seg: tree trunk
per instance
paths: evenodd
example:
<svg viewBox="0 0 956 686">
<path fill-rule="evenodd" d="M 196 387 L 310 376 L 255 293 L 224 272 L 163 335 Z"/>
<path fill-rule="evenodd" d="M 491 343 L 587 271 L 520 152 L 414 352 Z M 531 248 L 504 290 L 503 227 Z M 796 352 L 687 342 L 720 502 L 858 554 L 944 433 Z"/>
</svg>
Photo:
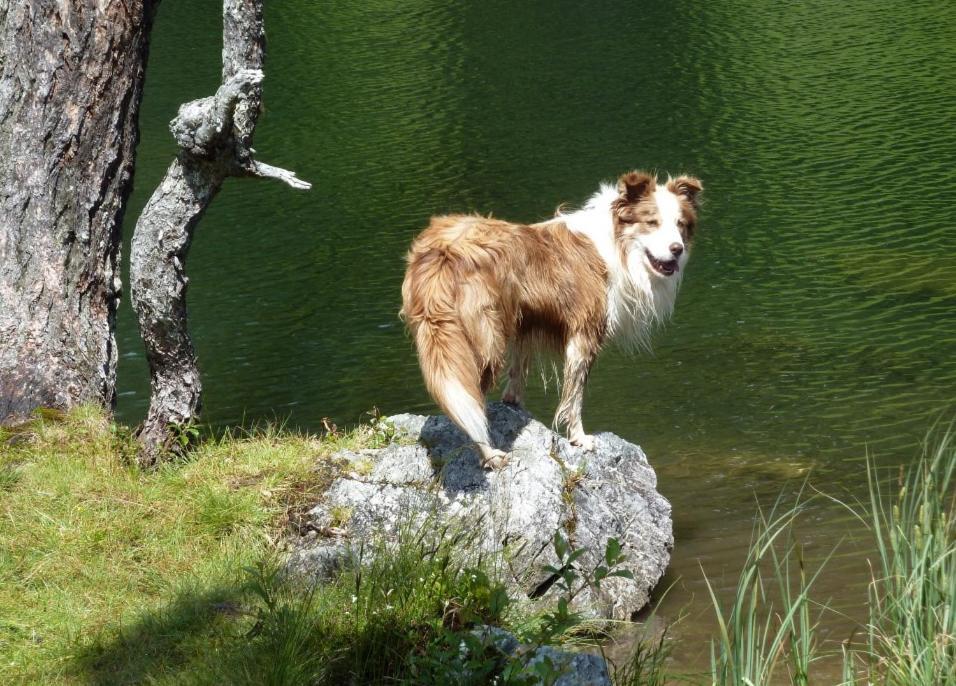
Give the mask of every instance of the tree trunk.
<svg viewBox="0 0 956 686">
<path fill-rule="evenodd" d="M 185 429 L 197 419 L 201 401 L 201 383 L 194 349 L 187 329 L 186 294 L 188 280 L 185 273 L 186 258 L 195 228 L 226 176 L 254 176 L 278 178 L 295 188 L 306 189 L 311 185 L 296 178 L 293 173 L 253 160 L 252 137 L 261 106 L 261 86 L 265 44 L 261 0 L 224 0 L 223 83 L 215 95 L 182 105 L 170 128 L 181 149 L 162 182 L 148 202 L 136 226 L 131 246 L 131 295 L 146 348 L 151 376 L 151 396 L 148 415 L 138 434 L 141 442 L 140 464 L 149 465 L 185 447 L 180 439 L 189 439 Z"/>
<path fill-rule="evenodd" d="M 66 408 L 88 400 L 110 407 L 115 399 L 116 349 L 113 323 L 120 294 L 119 273 L 120 226 L 132 179 L 137 126 L 154 0 L 133 0 L 105 3 L 88 0 L 0 0 L 0 422 L 15 421 L 40 406 Z"/>
</svg>

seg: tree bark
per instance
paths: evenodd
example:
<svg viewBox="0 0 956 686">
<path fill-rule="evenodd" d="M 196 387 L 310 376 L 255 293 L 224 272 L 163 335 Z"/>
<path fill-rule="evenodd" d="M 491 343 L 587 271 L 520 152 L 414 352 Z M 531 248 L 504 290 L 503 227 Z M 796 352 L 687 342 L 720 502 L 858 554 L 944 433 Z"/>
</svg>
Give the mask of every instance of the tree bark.
<svg viewBox="0 0 956 686">
<path fill-rule="evenodd" d="M 261 105 L 261 85 L 265 46 L 261 0 L 224 0 L 223 83 L 215 95 L 182 105 L 170 128 L 181 149 L 162 182 L 148 202 L 136 226 L 131 246 L 131 295 L 145 345 L 151 374 L 151 396 L 148 414 L 138 434 L 141 442 L 140 463 L 147 466 L 182 449 L 183 428 L 197 420 L 201 405 L 201 383 L 194 349 L 187 328 L 186 296 L 188 281 L 185 271 L 186 259 L 195 228 L 226 176 L 255 176 L 277 178 L 295 188 L 306 189 L 311 185 L 296 178 L 294 173 L 259 162 L 253 158 L 252 139 Z"/>
<path fill-rule="evenodd" d="M 149 32 L 156 1 L 95 2 L 91 0 L 0 0 L 0 422 L 16 421 L 40 406 L 63 408 L 90 401 L 111 407 L 115 399 L 116 347 L 113 324 L 120 295 L 119 271 L 120 225 L 131 184 Z"/>
</svg>

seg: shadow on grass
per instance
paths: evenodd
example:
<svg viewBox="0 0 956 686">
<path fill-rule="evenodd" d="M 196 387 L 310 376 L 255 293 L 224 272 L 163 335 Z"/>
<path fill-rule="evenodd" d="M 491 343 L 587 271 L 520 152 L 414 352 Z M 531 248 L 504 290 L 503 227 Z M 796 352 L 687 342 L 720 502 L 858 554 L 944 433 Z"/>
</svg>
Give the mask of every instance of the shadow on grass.
<svg viewBox="0 0 956 686">
<path fill-rule="evenodd" d="M 76 655 L 69 676 L 94 686 L 144 684 L 297 686 L 301 684 L 400 683 L 406 671 L 408 656 L 420 648 L 433 630 L 426 619 L 442 609 L 430 602 L 419 612 L 405 613 L 384 603 L 380 611 L 373 600 L 382 596 L 378 589 L 357 590 L 359 601 L 349 600 L 352 590 L 338 583 L 311 587 L 285 582 L 273 561 L 266 561 L 249 571 L 240 583 L 180 590 L 166 607 L 146 611 L 107 639 L 88 642 Z"/>
<path fill-rule="evenodd" d="M 84 645 L 76 654 L 72 674 L 87 683 L 99 686 L 161 682 L 170 683 L 215 683 L 220 672 L 215 659 L 218 654 L 224 658 L 241 652 L 223 648 L 248 640 L 245 635 L 256 622 L 243 608 L 242 601 L 248 590 L 238 584 L 201 589 L 185 589 L 178 592 L 172 602 L 162 608 L 144 611 L 133 623 L 124 626 L 108 639 L 98 639 Z"/>
</svg>

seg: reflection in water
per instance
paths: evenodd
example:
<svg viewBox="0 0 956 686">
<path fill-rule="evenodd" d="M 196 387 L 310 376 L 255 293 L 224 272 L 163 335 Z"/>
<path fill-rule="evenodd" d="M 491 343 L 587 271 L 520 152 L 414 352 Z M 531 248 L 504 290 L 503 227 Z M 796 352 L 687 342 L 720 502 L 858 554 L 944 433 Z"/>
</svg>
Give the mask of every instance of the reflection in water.
<svg viewBox="0 0 956 686">
<path fill-rule="evenodd" d="M 270 4 L 266 18 L 270 41 L 264 112 L 256 142 L 264 160 L 293 169 L 316 185 L 305 195 L 265 182 L 230 181 L 199 227 L 190 261 L 190 316 L 205 380 L 207 419 L 217 426 L 277 417 L 314 429 L 324 415 L 347 425 L 375 404 L 386 412 L 431 411 L 410 343 L 397 319 L 404 250 L 431 213 L 476 210 L 528 221 L 548 216 L 561 201 L 580 202 L 604 179 L 632 167 L 701 175 L 706 187 L 701 229 L 673 323 L 659 335 L 655 354 L 634 359 L 613 351 L 600 359 L 589 386 L 585 422 L 595 430 L 611 430 L 644 445 L 674 506 L 677 543 L 669 579 L 679 580 L 660 608 L 664 616 L 689 615 L 676 629 L 678 665 L 705 665 L 709 608 L 698 559 L 723 589 L 733 586 L 756 506 L 804 479 L 840 497 L 859 495 L 865 480 L 861 459 L 867 448 L 888 463 L 909 459 L 933 419 L 953 413 L 956 382 L 956 239 L 951 208 L 956 178 L 956 141 L 951 97 L 956 71 L 956 4 L 822 1 L 779 6 L 755 2 L 670 3 L 647 7 L 594 3 L 408 2 L 371 8 L 349 3 Z M 144 107 L 137 185 L 126 231 L 173 154 L 165 127 L 180 102 L 212 93 L 219 79 L 218 7 L 199 14 L 183 2 L 160 9 Z M 144 414 L 148 393 L 145 365 L 130 311 L 121 312 L 120 419 L 134 423 Z M 859 606 L 865 575 L 853 541 L 844 541 L 819 594 L 841 610 Z M 853 526 L 839 508 L 820 505 L 805 524 L 809 555 L 823 557 Z M 557 402 L 553 388 L 532 394 L 530 407 L 544 419 Z M 847 637 L 849 624 L 830 623 L 834 641 Z"/>
</svg>

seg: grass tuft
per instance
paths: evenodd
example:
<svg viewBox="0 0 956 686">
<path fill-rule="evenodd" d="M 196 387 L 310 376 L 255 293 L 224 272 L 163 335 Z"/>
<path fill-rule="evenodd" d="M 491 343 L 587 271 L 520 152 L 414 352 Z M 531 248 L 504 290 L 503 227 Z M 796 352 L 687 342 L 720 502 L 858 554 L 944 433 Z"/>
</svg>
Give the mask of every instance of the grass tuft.
<svg viewBox="0 0 956 686">
<path fill-rule="evenodd" d="M 801 501 L 802 488 L 795 504 L 787 508 L 779 498 L 768 513 L 759 508 L 754 534 L 729 610 L 723 609 L 709 580 L 705 577 L 719 627 L 718 635 L 711 643 L 711 676 L 714 685 L 771 684 L 784 669 L 788 672 L 789 682 L 795 686 L 809 685 L 810 664 L 816 658 L 815 625 L 810 617 L 810 588 L 826 564 L 826 559 L 809 578 L 804 563 L 802 548 L 793 537 L 793 525 L 805 509 L 807 501 Z"/>
<path fill-rule="evenodd" d="M 871 460 L 867 461 L 869 501 L 865 508 L 851 509 L 859 523 L 873 534 L 875 557 L 867 601 L 869 620 L 861 629 L 864 640 L 860 646 L 849 640 L 842 645 L 842 685 L 921 686 L 956 685 L 956 443 L 949 432 L 906 471 L 902 469 L 895 485 L 885 486 Z M 729 609 L 722 608 L 708 579 L 707 583 L 720 630 L 712 643 L 711 675 L 714 686 L 782 683 L 803 686 L 813 683 L 810 669 L 819 656 L 815 622 L 810 615 L 812 586 L 829 558 L 813 573 L 807 574 L 801 547 L 789 536 L 806 503 L 782 509 L 779 500 L 766 516 L 762 512 Z"/>
<path fill-rule="evenodd" d="M 951 433 L 946 433 L 934 447 L 927 446 L 921 459 L 906 472 L 901 471 L 894 488 L 887 489 L 882 485 L 877 470 L 868 462 L 870 493 L 869 523 L 875 538 L 878 554 L 869 591 L 869 621 L 864 629 L 867 647 L 845 652 L 845 672 L 848 684 L 855 684 L 862 675 L 863 682 L 888 686 L 931 686 L 939 684 L 956 684 L 956 444 Z"/>
</svg>

